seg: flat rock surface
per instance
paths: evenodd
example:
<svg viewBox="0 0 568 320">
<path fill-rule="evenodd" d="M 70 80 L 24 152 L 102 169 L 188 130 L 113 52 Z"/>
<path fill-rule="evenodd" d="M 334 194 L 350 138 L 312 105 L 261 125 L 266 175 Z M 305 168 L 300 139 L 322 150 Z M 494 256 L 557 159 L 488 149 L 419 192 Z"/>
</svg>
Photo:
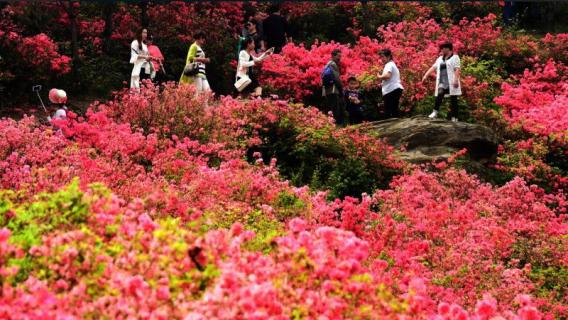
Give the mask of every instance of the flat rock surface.
<svg viewBox="0 0 568 320">
<path fill-rule="evenodd" d="M 440 119 L 432 119 L 422 116 L 407 118 L 391 119 L 367 123 L 361 126 L 361 131 L 373 134 L 381 138 L 385 138 L 390 145 L 397 147 L 407 147 L 401 155 L 405 160 L 416 163 L 429 162 L 435 159 L 444 159 L 449 157 L 454 153 L 464 148 L 468 148 L 468 154 L 472 160 L 483 162 L 492 160 L 496 156 L 499 143 L 498 138 L 490 128 L 481 125 L 462 122 L 452 122 Z"/>
</svg>

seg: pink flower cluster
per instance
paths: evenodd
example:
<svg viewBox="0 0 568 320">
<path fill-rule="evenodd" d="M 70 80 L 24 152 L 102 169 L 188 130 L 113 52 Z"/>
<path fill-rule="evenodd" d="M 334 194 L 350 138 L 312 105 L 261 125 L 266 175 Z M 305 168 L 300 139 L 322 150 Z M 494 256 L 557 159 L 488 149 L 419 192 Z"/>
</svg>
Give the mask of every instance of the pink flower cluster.
<svg viewBox="0 0 568 320">
<path fill-rule="evenodd" d="M 542 65 L 536 65 L 533 70 L 527 70 L 521 75 L 516 78 L 517 84 L 502 83 L 503 94 L 494 100 L 503 108 L 503 116 L 514 126 L 519 126 L 531 133 L 542 136 L 548 136 L 556 143 L 563 146 L 567 145 L 568 134 L 566 130 L 568 126 L 568 67 L 561 63 L 550 60 Z"/>
<path fill-rule="evenodd" d="M 14 50 L 27 65 L 38 72 L 35 76 L 42 78 L 46 78 L 52 75 L 64 74 L 70 72 L 71 68 L 71 57 L 59 54 L 57 44 L 45 34 L 42 33 L 34 36 L 26 37 L 14 32 L 9 32 L 4 34 L 0 33 L 0 41 L 4 42 L 3 45 Z"/>
</svg>

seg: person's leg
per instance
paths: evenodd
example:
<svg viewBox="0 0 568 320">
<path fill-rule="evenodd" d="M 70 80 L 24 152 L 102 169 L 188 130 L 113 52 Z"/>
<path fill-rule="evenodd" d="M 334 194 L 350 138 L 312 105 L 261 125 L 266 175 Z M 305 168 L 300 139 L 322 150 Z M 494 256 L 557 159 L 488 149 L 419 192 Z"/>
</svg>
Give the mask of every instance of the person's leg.
<svg viewBox="0 0 568 320">
<path fill-rule="evenodd" d="M 139 91 L 140 87 L 140 76 L 138 75 L 131 75 L 131 85 L 130 87 L 131 91 Z"/>
<path fill-rule="evenodd" d="M 200 77 L 194 77 L 194 82 L 196 90 L 196 95 L 198 95 L 202 92 L 204 88 L 203 79 Z"/>
<path fill-rule="evenodd" d="M 252 94 L 253 97 L 261 97 L 262 95 L 262 87 L 258 86 L 254 89 L 254 92 Z"/>
<path fill-rule="evenodd" d="M 333 110 L 333 98 L 331 94 L 327 94 L 329 95 L 324 96 L 324 103 L 323 103 L 321 111 L 327 116 L 328 113 Z"/>
<path fill-rule="evenodd" d="M 207 92 L 207 93 L 211 91 L 211 89 L 207 79 L 205 78 L 206 79 L 202 79 L 202 88 L 203 92 Z"/>
<path fill-rule="evenodd" d="M 445 93 L 445 90 L 442 88 L 438 88 L 438 90 L 437 95 L 435 101 L 434 109 L 430 115 L 429 114 L 429 118 L 433 119 L 436 118 L 440 109 L 441 104 L 442 104 Z"/>
<path fill-rule="evenodd" d="M 400 109 L 399 111 L 400 105 L 400 101 L 403 91 L 402 89 L 399 89 L 395 90 L 392 103 L 393 109 L 392 117 L 398 118 L 400 115 Z"/>
<path fill-rule="evenodd" d="M 434 110 L 438 111 L 439 112 L 441 104 L 442 104 L 445 93 L 445 91 L 443 88 L 439 88 L 438 90 L 438 94 L 436 98 L 435 103 Z"/>
<path fill-rule="evenodd" d="M 336 122 L 337 125 L 342 124 L 343 119 L 340 113 L 339 96 L 338 94 L 331 94 L 329 95 L 330 101 L 330 108 L 334 118 Z"/>
<path fill-rule="evenodd" d="M 450 111 L 449 115 L 452 120 L 455 118 L 457 121 L 458 115 L 458 96 L 454 95 L 450 96 Z"/>
<path fill-rule="evenodd" d="M 351 123 L 355 124 L 359 124 L 362 123 L 363 119 L 363 115 L 362 113 L 361 106 L 354 106 L 351 111 L 350 116 Z"/>
<path fill-rule="evenodd" d="M 334 112 L 334 118 L 336 119 L 336 123 L 339 125 L 344 125 L 345 121 L 345 108 L 344 104 L 342 100 L 338 94 L 335 94 L 335 98 L 334 109 L 333 114 Z"/>
<path fill-rule="evenodd" d="M 388 119 L 394 117 L 395 117 L 396 112 L 395 111 L 395 92 L 393 91 L 394 92 L 390 92 L 383 97 L 385 106 L 385 117 Z"/>
</svg>

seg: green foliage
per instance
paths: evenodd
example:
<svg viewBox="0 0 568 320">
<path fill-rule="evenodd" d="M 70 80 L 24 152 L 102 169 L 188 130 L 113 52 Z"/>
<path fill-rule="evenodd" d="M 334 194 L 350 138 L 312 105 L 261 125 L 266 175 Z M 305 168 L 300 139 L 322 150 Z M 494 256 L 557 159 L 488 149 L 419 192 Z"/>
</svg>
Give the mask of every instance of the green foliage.
<svg viewBox="0 0 568 320">
<path fill-rule="evenodd" d="M 204 234 L 211 230 L 222 229 L 230 229 L 234 223 L 241 223 L 244 229 L 255 232 L 256 236 L 245 244 L 245 248 L 252 251 L 258 251 L 266 253 L 270 252 L 273 247 L 273 239 L 284 234 L 284 224 L 259 210 L 245 213 L 241 212 L 233 212 L 227 211 L 221 214 L 219 213 L 207 212 L 197 221 L 192 222 L 191 226 L 196 227 L 200 235 Z"/>
<path fill-rule="evenodd" d="M 296 217 L 301 216 L 302 211 L 306 209 L 306 205 L 300 198 L 293 194 L 287 191 L 283 191 L 279 193 L 279 194 L 274 206 L 276 218 L 280 221 L 284 221 Z"/>
<path fill-rule="evenodd" d="M 13 232 L 10 241 L 26 250 L 32 246 L 41 244 L 41 236 L 52 230 L 61 229 L 65 229 L 65 226 L 74 227 L 78 224 L 86 222 L 89 204 L 83 200 L 83 193 L 79 189 L 78 179 L 71 183 L 71 184 L 55 193 L 51 194 L 45 193 L 37 196 L 36 201 L 14 208 L 9 199 L 10 193 L 1 193 L 2 199 L 0 202 L 0 227 L 7 227 Z M 12 217 L 7 217 L 8 210 L 12 213 Z"/>
<path fill-rule="evenodd" d="M 568 268 L 561 266 L 538 266 L 531 269 L 530 277 L 532 281 L 539 284 L 537 291 L 538 296 L 547 298 L 552 295 L 557 297 L 559 300 L 566 296 L 568 292 Z"/>
<path fill-rule="evenodd" d="M 359 156 L 352 140 L 343 140 L 334 132 L 335 128 L 330 125 L 315 129 L 303 128 L 284 117 L 277 124 L 261 134 L 264 144 L 248 151 L 249 161 L 254 161 L 251 155 L 256 151 L 260 151 L 265 159 L 276 158 L 279 171 L 283 176 L 297 186 L 309 185 L 312 190 L 329 190 L 329 199 L 348 196 L 360 197 L 362 193 L 371 193 L 378 188 L 386 187 L 391 177 L 398 172 L 371 160 Z"/>
</svg>

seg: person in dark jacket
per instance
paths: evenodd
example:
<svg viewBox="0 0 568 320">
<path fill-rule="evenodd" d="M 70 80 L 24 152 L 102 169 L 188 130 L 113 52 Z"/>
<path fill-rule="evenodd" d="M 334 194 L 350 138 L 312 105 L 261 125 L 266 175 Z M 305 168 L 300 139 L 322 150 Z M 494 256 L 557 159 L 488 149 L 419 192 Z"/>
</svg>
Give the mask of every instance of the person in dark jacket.
<svg viewBox="0 0 568 320">
<path fill-rule="evenodd" d="M 340 70 L 339 65 L 341 58 L 341 52 L 338 48 L 332 51 L 332 52 L 330 61 L 326 64 L 325 68 L 329 67 L 333 70 L 334 80 L 332 84 L 323 84 L 322 89 L 322 95 L 325 100 L 325 107 L 324 111 L 327 112 L 331 111 L 338 125 L 344 125 L 345 113 L 342 96 L 343 94 L 343 85 L 340 78 Z"/>
<path fill-rule="evenodd" d="M 346 105 L 346 109 L 349 116 L 349 122 L 352 124 L 360 124 L 363 120 L 363 110 L 362 112 L 363 104 L 363 99 L 359 88 L 360 84 L 356 77 L 350 77 L 348 80 L 348 88 L 344 92 L 344 97 Z"/>
<path fill-rule="evenodd" d="M 280 14 L 280 6 L 276 4 L 270 7 L 269 11 L 270 15 L 263 21 L 263 34 L 266 48 L 275 48 L 274 53 L 280 53 L 283 47 L 287 41 L 291 41 L 290 36 L 289 28 L 287 20 Z"/>
</svg>

